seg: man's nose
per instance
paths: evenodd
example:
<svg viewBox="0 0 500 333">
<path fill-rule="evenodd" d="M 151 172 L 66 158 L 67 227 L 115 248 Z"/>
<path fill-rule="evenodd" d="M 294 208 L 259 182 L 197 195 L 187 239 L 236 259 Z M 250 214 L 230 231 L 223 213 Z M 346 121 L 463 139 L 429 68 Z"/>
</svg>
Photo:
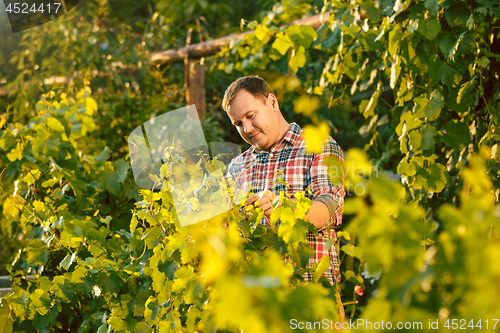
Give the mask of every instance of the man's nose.
<svg viewBox="0 0 500 333">
<path fill-rule="evenodd" d="M 245 121 L 247 122 L 243 122 L 243 127 L 244 131 L 246 134 L 251 133 L 252 133 L 253 129 L 253 126 L 250 121 Z"/>
</svg>

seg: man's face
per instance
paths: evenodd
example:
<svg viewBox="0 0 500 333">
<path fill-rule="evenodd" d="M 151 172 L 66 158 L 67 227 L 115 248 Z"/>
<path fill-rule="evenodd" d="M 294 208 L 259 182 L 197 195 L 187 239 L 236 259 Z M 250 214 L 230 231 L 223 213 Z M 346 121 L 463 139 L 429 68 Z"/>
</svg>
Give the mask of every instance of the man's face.
<svg viewBox="0 0 500 333">
<path fill-rule="evenodd" d="M 232 102 L 227 113 L 232 123 L 238 130 L 242 138 L 247 142 L 257 148 L 262 150 L 266 150 L 273 146 L 278 139 L 279 134 L 278 121 L 279 110 L 277 100 L 273 94 L 269 94 L 265 101 L 261 98 L 256 98 L 245 89 L 241 89 Z"/>
</svg>

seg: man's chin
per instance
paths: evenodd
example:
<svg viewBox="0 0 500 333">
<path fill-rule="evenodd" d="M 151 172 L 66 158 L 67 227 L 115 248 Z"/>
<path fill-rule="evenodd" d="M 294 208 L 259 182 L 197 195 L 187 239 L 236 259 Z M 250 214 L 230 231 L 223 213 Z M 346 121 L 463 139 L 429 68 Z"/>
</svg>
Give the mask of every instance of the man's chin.
<svg viewBox="0 0 500 333">
<path fill-rule="evenodd" d="M 258 149 L 261 150 L 268 150 L 270 149 L 270 145 L 265 144 L 253 143 L 253 146 Z"/>
<path fill-rule="evenodd" d="M 264 139 L 260 137 L 262 135 L 259 135 L 259 136 L 256 140 L 248 138 L 248 140 L 244 140 L 248 143 L 254 147 L 260 150 L 266 150 L 270 147 Z"/>
</svg>

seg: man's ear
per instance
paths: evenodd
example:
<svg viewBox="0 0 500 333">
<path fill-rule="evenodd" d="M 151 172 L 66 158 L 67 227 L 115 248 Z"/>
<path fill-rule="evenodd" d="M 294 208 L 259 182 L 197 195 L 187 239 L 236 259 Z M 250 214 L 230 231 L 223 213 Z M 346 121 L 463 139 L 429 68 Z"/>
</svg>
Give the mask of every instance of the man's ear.
<svg viewBox="0 0 500 333">
<path fill-rule="evenodd" d="M 278 111 L 279 109 L 279 104 L 277 99 L 275 95 L 271 93 L 268 96 L 268 101 L 272 104 L 270 104 L 274 111 Z"/>
</svg>

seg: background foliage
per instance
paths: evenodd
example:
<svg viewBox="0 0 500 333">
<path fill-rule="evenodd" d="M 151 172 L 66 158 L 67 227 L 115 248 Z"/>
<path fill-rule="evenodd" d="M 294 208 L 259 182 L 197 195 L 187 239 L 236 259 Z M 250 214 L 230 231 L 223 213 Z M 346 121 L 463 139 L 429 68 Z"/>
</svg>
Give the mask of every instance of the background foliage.
<svg viewBox="0 0 500 333">
<path fill-rule="evenodd" d="M 495 262 L 500 253 L 499 163 L 498 148 L 500 6 L 491 0 L 399 1 L 261 2 L 250 11 L 246 4 L 228 7 L 224 2 L 141 1 L 135 6 L 120 6 L 115 2 L 87 1 L 80 11 L 6 39 L 8 67 L 3 60 L 0 78 L 12 92 L 2 100 L 1 132 L 2 206 L 1 225 L 4 273 L 7 267 L 14 283 L 11 295 L 1 300 L 2 330 L 79 332 L 264 331 L 290 331 L 290 321 L 339 320 L 339 292 L 348 318 L 360 318 L 374 322 L 421 321 L 426 331 L 428 320 L 439 320 L 441 330 L 454 319 L 463 319 L 477 329 L 478 320 L 498 319 L 499 269 Z M 322 265 L 317 266 L 314 283 L 302 285 L 300 276 L 309 253 L 304 233 L 313 226 L 301 219 L 310 203 L 299 199 L 296 206 L 284 199 L 284 208 L 273 213 L 284 225 L 268 230 L 257 224 L 260 212 L 239 212 L 238 207 L 202 226 L 182 228 L 175 223 L 170 192 L 139 191 L 132 180 L 126 147 L 126 135 L 149 118 L 183 106 L 183 65 L 150 66 L 148 52 L 183 46 L 187 27 L 199 28 L 205 40 L 246 28 L 256 32 L 222 50 L 217 56 L 206 59 L 208 116 L 202 123 L 208 141 L 241 142 L 220 110 L 221 91 L 238 75 L 260 74 L 273 85 L 286 118 L 305 126 L 311 147 L 329 133 L 348 154 L 342 166 L 331 160 L 331 168 L 346 177 L 345 221 L 340 236 L 342 282 L 330 288 L 321 277 Z M 281 24 L 318 12 L 331 12 L 330 19 L 316 31 L 312 27 Z M 49 86 L 42 81 L 55 74 L 69 77 L 70 85 Z M 281 254 L 290 254 L 296 266 L 281 264 Z M 356 286 L 365 288 L 362 297 L 354 291 Z M 211 170 L 210 162 L 199 167 Z"/>
</svg>

